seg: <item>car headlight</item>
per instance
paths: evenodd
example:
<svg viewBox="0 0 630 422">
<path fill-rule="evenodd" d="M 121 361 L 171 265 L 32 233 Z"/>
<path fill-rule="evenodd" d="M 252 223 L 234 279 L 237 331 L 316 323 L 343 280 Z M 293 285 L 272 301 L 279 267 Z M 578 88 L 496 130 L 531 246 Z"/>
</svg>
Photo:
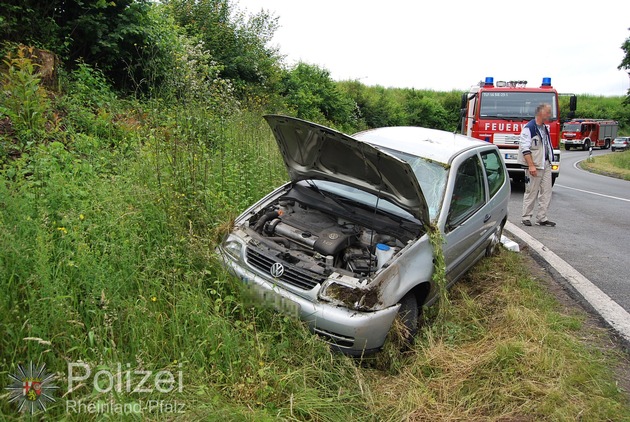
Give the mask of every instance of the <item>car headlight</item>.
<svg viewBox="0 0 630 422">
<path fill-rule="evenodd" d="M 225 253 L 232 258 L 238 261 L 242 261 L 243 257 L 243 244 L 239 241 L 231 237 L 229 237 L 220 248 Z"/>
<path fill-rule="evenodd" d="M 378 294 L 375 289 L 367 287 L 359 287 L 351 286 L 334 282 L 330 282 L 324 286 L 320 292 L 320 298 L 330 302 L 342 305 L 347 308 L 366 311 L 375 309 L 379 303 Z"/>
</svg>

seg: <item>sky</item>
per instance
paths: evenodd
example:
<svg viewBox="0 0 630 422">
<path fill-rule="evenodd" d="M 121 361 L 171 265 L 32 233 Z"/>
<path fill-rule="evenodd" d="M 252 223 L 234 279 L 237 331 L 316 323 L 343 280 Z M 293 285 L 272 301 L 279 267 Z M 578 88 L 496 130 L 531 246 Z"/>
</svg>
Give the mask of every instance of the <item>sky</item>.
<svg viewBox="0 0 630 422">
<path fill-rule="evenodd" d="M 333 81 L 356 80 L 370 86 L 424 89 L 438 91 L 465 90 L 490 76 L 496 81 L 526 80 L 531 87 L 540 86 L 543 77 L 550 77 L 553 86 L 561 93 L 584 94 L 603 96 L 626 96 L 630 85 L 628 71 L 617 69 L 626 54 L 620 47 L 630 35 L 630 0 L 602 0 L 591 2 L 532 0 L 521 2 L 486 0 L 468 1 L 374 0 L 233 0 L 236 7 L 245 13 L 254 14 L 264 9 L 280 20 L 271 45 L 278 47 L 287 65 L 291 66 L 301 61 L 328 70 Z"/>
</svg>

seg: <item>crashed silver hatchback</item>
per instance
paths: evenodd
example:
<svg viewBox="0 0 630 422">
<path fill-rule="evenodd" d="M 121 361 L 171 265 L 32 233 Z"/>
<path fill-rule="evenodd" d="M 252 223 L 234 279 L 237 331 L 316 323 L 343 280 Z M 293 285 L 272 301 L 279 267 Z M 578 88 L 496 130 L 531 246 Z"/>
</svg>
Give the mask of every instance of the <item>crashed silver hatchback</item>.
<svg viewBox="0 0 630 422">
<path fill-rule="evenodd" d="M 287 116 L 267 115 L 266 119 L 274 134 L 288 171 L 290 181 L 267 195 L 238 217 L 231 232 L 219 247 L 225 265 L 259 293 L 258 297 L 298 316 L 315 332 L 336 348 L 350 355 L 370 354 L 382 347 L 397 315 L 413 334 L 417 329 L 421 308 L 437 300 L 437 288 L 432 281 L 434 253 L 428 234 L 429 227 L 438 227 L 444 239 L 443 250 L 448 285 L 452 284 L 485 255 L 492 254 L 499 245 L 507 217 L 510 186 L 504 162 L 496 146 L 454 133 L 417 127 L 388 127 L 364 131 L 350 136 L 320 125 Z"/>
</svg>

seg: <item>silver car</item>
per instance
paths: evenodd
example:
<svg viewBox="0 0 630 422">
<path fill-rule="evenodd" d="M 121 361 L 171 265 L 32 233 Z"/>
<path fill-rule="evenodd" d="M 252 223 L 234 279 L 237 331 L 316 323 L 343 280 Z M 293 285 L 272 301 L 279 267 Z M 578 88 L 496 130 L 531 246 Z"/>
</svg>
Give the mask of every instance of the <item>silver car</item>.
<svg viewBox="0 0 630 422">
<path fill-rule="evenodd" d="M 613 152 L 618 151 L 624 151 L 630 148 L 630 137 L 619 137 L 614 139 L 611 145 L 611 148 Z"/>
<path fill-rule="evenodd" d="M 244 212 L 235 220 L 233 229 L 219 248 L 225 265 L 255 290 L 261 300 L 270 301 L 285 312 L 292 312 L 306 322 L 312 331 L 343 352 L 352 355 L 368 354 L 380 350 L 398 314 L 412 336 L 417 330 L 421 308 L 437 301 L 438 288 L 432 280 L 435 253 L 430 241 L 430 231 L 442 237 L 447 282 L 449 286 L 485 255 L 492 254 L 499 245 L 507 217 L 510 186 L 504 162 L 496 146 L 454 133 L 417 127 L 388 127 L 364 131 L 351 136 L 310 122 L 279 115 L 267 115 L 266 119 L 274 134 L 288 171 L 290 181 L 267 195 Z"/>
</svg>

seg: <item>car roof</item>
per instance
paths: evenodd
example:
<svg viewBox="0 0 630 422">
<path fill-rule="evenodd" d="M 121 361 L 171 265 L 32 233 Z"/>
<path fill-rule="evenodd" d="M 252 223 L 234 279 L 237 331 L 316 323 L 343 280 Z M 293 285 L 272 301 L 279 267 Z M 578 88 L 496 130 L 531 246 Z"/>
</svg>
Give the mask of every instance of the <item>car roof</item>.
<svg viewBox="0 0 630 422">
<path fill-rule="evenodd" d="M 372 129 L 353 134 L 353 138 L 378 146 L 395 150 L 430 159 L 441 163 L 448 164 L 454 156 L 472 148 L 489 145 L 488 143 L 460 134 L 436 129 L 408 126 L 397 126 Z"/>
</svg>

